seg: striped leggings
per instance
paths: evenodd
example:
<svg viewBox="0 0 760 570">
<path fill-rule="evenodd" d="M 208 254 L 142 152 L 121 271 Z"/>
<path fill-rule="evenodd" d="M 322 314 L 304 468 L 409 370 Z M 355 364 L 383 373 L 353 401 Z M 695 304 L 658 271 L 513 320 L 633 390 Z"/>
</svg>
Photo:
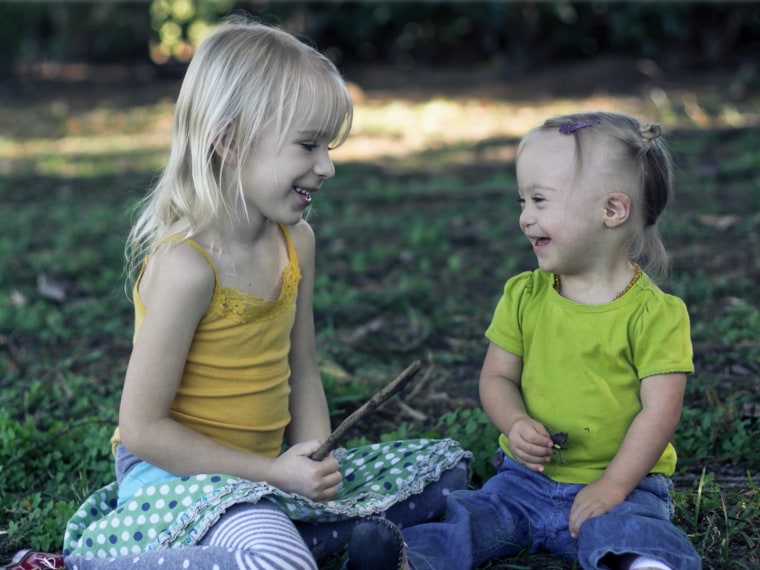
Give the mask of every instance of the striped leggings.
<svg viewBox="0 0 760 570">
<path fill-rule="evenodd" d="M 145 568 L 167 570 L 317 570 L 316 562 L 290 518 L 276 506 L 265 499 L 256 504 L 238 504 L 227 510 L 203 538 L 197 546 L 165 550 L 109 559 L 96 559 L 86 560 L 77 556 L 68 556 L 65 561 L 68 570 L 140 570 Z"/>
</svg>

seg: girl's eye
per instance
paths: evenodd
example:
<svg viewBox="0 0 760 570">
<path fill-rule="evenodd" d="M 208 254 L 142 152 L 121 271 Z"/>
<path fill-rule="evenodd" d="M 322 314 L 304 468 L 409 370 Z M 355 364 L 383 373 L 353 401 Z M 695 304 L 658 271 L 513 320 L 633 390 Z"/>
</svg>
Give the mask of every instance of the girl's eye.
<svg viewBox="0 0 760 570">
<path fill-rule="evenodd" d="M 530 201 L 537 205 L 545 201 L 545 199 L 541 196 L 534 196 L 530 198 Z M 522 197 L 518 197 L 517 199 L 517 203 L 518 203 L 521 209 L 524 209 L 526 205 L 526 199 Z"/>
<path fill-rule="evenodd" d="M 303 148 L 309 152 L 313 151 L 313 150 L 319 146 L 317 143 L 311 142 L 301 142 L 300 144 Z"/>
</svg>

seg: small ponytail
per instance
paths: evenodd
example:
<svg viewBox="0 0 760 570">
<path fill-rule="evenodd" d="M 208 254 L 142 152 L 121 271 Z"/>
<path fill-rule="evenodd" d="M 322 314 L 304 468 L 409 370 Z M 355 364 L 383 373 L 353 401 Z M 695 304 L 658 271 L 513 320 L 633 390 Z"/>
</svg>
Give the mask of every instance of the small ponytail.
<svg viewBox="0 0 760 570">
<path fill-rule="evenodd" d="M 660 137 L 662 133 L 662 129 L 659 124 L 649 123 L 640 125 L 639 132 L 643 143 L 644 149 L 647 150 L 652 147 L 654 141 Z"/>
<path fill-rule="evenodd" d="M 662 137 L 662 129 L 659 124 L 647 123 L 642 125 L 638 128 L 641 139 L 641 145 L 638 155 L 641 166 L 642 185 L 644 200 L 645 227 L 654 226 L 665 207 L 672 192 L 673 179 L 673 171 L 672 160 Z"/>
</svg>

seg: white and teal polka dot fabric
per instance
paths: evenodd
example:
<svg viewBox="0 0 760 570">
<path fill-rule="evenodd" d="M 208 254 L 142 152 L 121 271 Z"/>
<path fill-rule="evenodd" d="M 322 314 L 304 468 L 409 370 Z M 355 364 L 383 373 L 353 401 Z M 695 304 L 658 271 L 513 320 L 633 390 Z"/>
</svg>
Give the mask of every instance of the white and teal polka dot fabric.
<svg viewBox="0 0 760 570">
<path fill-rule="evenodd" d="M 336 449 L 332 455 L 339 461 L 344 484 L 336 499 L 323 503 L 317 503 L 298 495 L 286 493 L 265 483 L 247 481 L 239 478 L 215 474 L 184 477 L 140 488 L 130 500 L 117 508 L 117 487 L 115 482 L 92 494 L 68 522 L 64 539 L 64 555 L 74 554 L 89 558 L 109 558 L 196 544 L 226 509 L 240 502 L 257 502 L 264 497 L 280 506 L 292 519 L 315 522 L 327 522 L 382 513 L 395 504 L 421 492 L 427 484 L 438 480 L 442 474 L 463 460 L 471 461 L 473 456 L 452 439 L 433 440 L 419 439 L 374 444 L 350 450 Z"/>
</svg>

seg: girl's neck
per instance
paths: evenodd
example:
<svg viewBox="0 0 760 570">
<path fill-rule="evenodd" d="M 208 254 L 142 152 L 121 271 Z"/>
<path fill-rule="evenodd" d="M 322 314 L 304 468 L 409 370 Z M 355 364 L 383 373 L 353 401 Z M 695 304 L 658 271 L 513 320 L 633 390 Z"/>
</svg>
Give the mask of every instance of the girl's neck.
<svg viewBox="0 0 760 570">
<path fill-rule="evenodd" d="M 277 223 L 270 222 L 256 234 L 243 231 L 229 233 L 205 232 L 196 240 L 204 247 L 211 257 L 217 269 L 219 280 L 222 285 L 261 299 L 274 300 L 280 296 L 282 282 L 282 272 L 290 261 L 286 241 Z"/>
<path fill-rule="evenodd" d="M 271 239 L 273 233 L 280 233 L 272 231 L 278 227 L 276 223 L 263 219 L 249 222 L 243 220 L 228 224 L 223 227 L 217 229 L 209 228 L 198 234 L 197 241 L 220 246 L 224 244 L 230 247 L 240 247 L 247 248 L 254 247 L 259 243 Z"/>
<path fill-rule="evenodd" d="M 602 304 L 614 301 L 622 297 L 634 286 L 641 276 L 642 272 L 639 266 L 626 260 L 624 265 L 609 272 L 572 275 L 566 275 L 554 274 L 553 288 L 562 296 L 568 299 L 579 303 L 593 305 Z"/>
</svg>

